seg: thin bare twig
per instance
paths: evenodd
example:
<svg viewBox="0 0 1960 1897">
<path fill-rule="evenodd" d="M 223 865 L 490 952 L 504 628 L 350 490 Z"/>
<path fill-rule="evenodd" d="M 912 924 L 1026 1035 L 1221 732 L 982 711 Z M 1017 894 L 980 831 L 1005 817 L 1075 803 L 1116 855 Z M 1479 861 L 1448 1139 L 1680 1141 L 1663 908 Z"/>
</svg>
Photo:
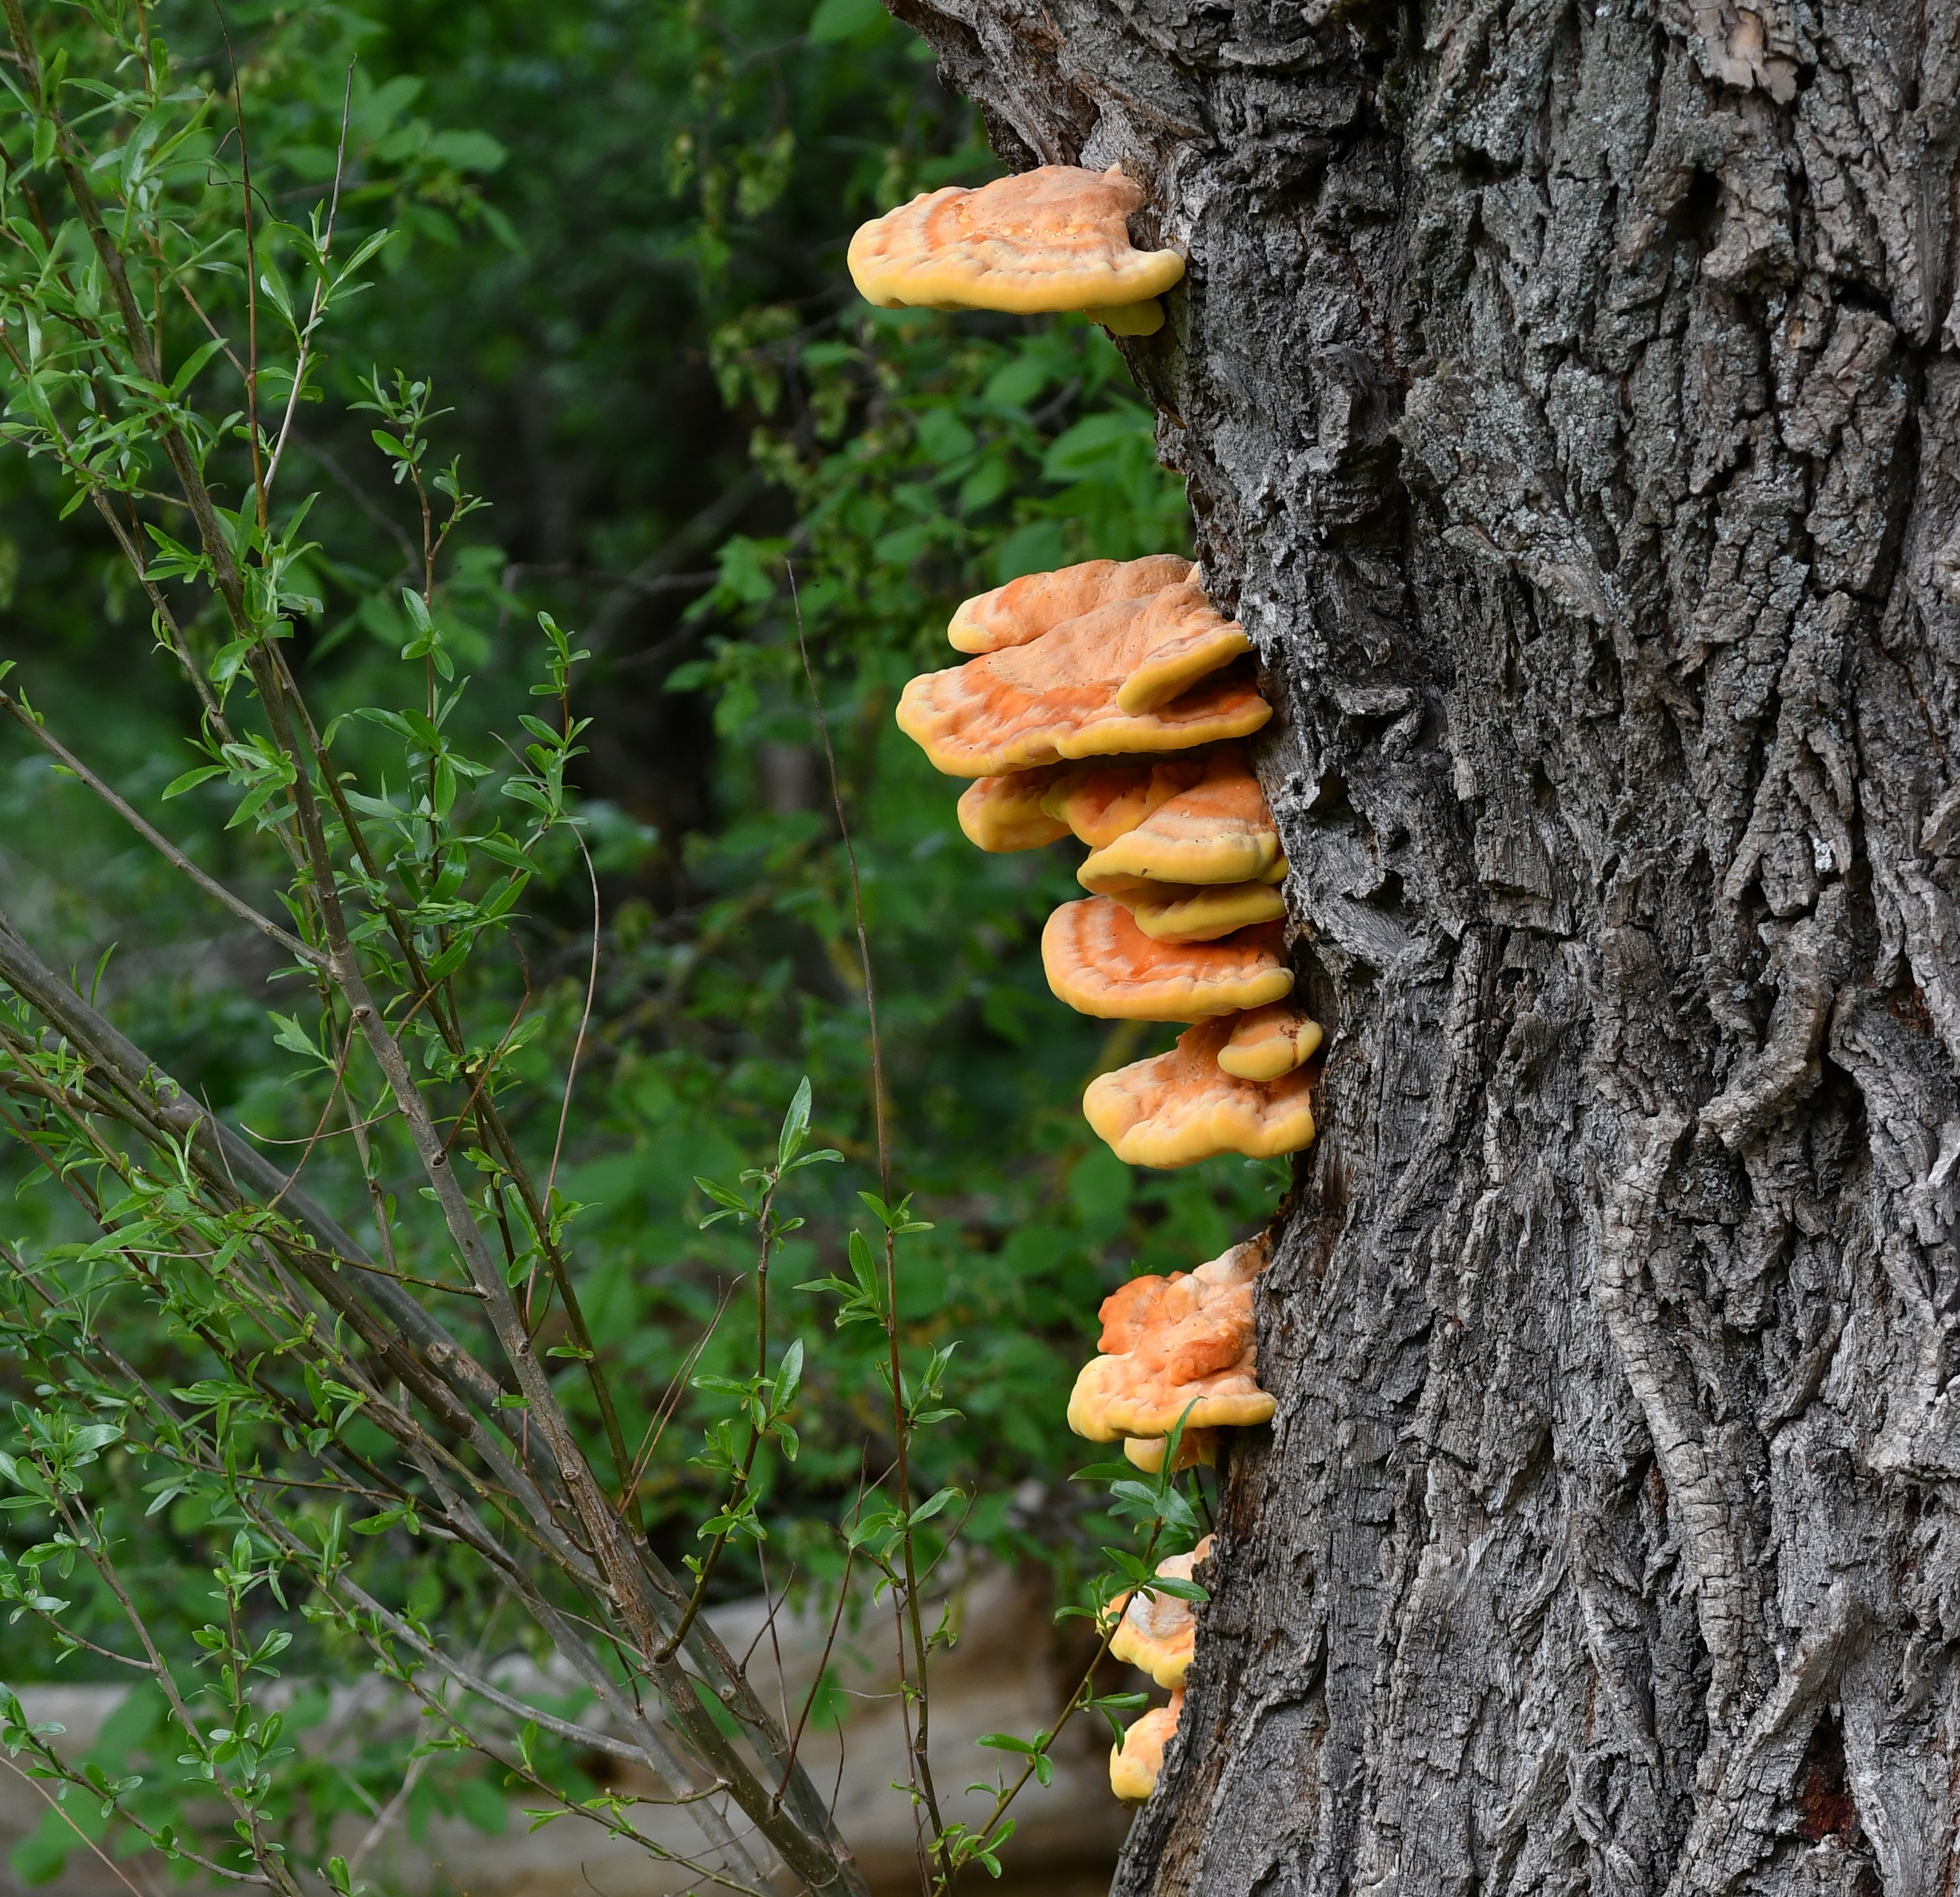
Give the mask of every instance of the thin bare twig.
<svg viewBox="0 0 1960 1897">
<path fill-rule="evenodd" d="M 324 267 L 331 250 L 342 187 L 351 112 L 352 81 L 355 62 L 351 60 L 348 68 L 328 217 L 319 254 L 320 275 L 317 277 L 307 323 L 302 332 L 286 409 L 263 480 L 263 491 L 269 497 L 278 473 L 300 401 L 309 364 L 313 334 L 320 320 L 327 289 Z"/>
<path fill-rule="evenodd" d="M 578 1070 L 594 1005 L 600 963 L 601 931 L 600 894 L 594 864 L 582 835 L 574 826 L 571 832 L 587 868 L 592 900 L 593 921 L 592 946 L 587 987 L 578 1029 L 569 1061 L 552 1157 L 542 1198 L 548 1217 L 557 1173 L 560 1162 Z"/>
<path fill-rule="evenodd" d="M 325 968 L 327 957 L 269 918 L 257 912 L 202 870 L 72 753 L 11 694 L 0 691 L 0 707 L 59 763 L 120 816 L 169 862 L 239 920 L 244 921 L 309 966 Z"/>
</svg>

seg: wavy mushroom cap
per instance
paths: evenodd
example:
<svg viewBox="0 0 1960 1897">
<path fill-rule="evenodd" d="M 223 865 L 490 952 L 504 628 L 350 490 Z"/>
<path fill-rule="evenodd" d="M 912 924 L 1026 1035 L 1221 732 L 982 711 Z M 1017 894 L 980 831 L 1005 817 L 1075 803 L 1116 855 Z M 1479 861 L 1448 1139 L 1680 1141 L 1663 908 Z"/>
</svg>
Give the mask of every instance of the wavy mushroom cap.
<svg viewBox="0 0 1960 1897">
<path fill-rule="evenodd" d="M 1174 1594 L 1134 1592 L 1121 1603 L 1121 1615 L 1109 1644 L 1110 1655 L 1149 1674 L 1157 1685 L 1167 1688 L 1182 1688 L 1194 1655 L 1195 1615 L 1192 1603 Z M 1197 1565 L 1209 1555 L 1214 1538 L 1208 1534 L 1189 1553 L 1169 1557 L 1157 1564 L 1158 1577 L 1189 1581 Z"/>
<path fill-rule="evenodd" d="M 1263 1241 L 1238 1246 L 1193 1272 L 1134 1278 L 1103 1302 L 1099 1354 L 1079 1373 L 1068 1408 L 1071 1430 L 1092 1441 L 1164 1437 L 1183 1418 L 1186 1431 L 1246 1426 L 1268 1421 L 1275 1404 L 1257 1385 L 1251 1284 L 1268 1256 Z"/>
<path fill-rule="evenodd" d="M 1117 690 L 1118 708 L 1127 712 L 1148 711 L 1171 702 L 1205 676 L 1251 651 L 1251 641 L 1241 625 L 1217 612 L 1195 581 L 1162 588 L 1146 600 L 1142 618 L 1148 629 L 1149 647 Z"/>
<path fill-rule="evenodd" d="M 1026 575 L 961 603 L 948 626 L 948 642 L 961 652 L 977 654 L 1026 644 L 1066 621 L 1113 602 L 1147 597 L 1167 587 L 1195 580 L 1198 568 L 1182 556 L 1160 555 L 1129 561 L 1094 560 L 1052 571 Z"/>
<path fill-rule="evenodd" d="M 1227 1016 L 1188 1028 L 1170 1052 L 1102 1075 L 1090 1084 L 1082 1103 L 1091 1127 L 1125 1163 L 1171 1170 L 1229 1152 L 1262 1159 L 1298 1151 L 1311 1143 L 1316 1132 L 1310 1103 L 1312 1073 L 1304 1067 L 1267 1084 L 1243 1080 L 1221 1070 L 1217 1057 L 1230 1039 L 1234 1021 Z"/>
<path fill-rule="evenodd" d="M 1271 1081 L 1301 1067 L 1318 1050 L 1322 1039 L 1322 1027 L 1294 1003 L 1281 1000 L 1249 1011 L 1238 1019 L 1217 1057 L 1220 1068 L 1228 1074 L 1255 1083 Z"/>
<path fill-rule="evenodd" d="M 921 195 L 858 229 L 848 248 L 848 267 L 861 294 L 877 307 L 987 309 L 1023 314 L 1080 310 L 1106 319 L 1123 307 L 1149 302 L 1182 279 L 1185 260 L 1176 251 L 1138 252 L 1129 242 L 1127 220 L 1144 202 L 1142 187 L 1114 167 L 1104 173 L 1068 166 L 1047 166 L 973 189 L 952 186 Z M 1148 333 L 1161 323 L 1161 310 L 1138 313 Z"/>
<path fill-rule="evenodd" d="M 1252 1285 L 1271 1257 L 1269 1240 L 1264 1235 L 1239 1243 L 1189 1272 L 1141 1275 L 1126 1281 L 1099 1306 L 1099 1352 L 1136 1355 L 1149 1367 L 1188 1376 L 1235 1363 L 1252 1342 Z"/>
<path fill-rule="evenodd" d="M 1185 1697 L 1181 1689 L 1173 1693 L 1167 1706 L 1147 1710 L 1127 1729 L 1119 1745 L 1111 1750 L 1109 1769 L 1111 1788 L 1118 1799 L 1138 1803 L 1149 1798 L 1161 1772 L 1165 1747 L 1177 1729 Z"/>
<path fill-rule="evenodd" d="M 1043 801 L 1053 785 L 1055 771 L 1052 768 L 977 778 L 960 796 L 956 808 L 960 829 L 969 840 L 982 851 L 998 853 L 1025 851 L 1060 840 L 1071 833 L 1068 824 L 1047 813 Z"/>
<path fill-rule="evenodd" d="M 1208 763 L 1204 756 L 1181 756 L 1076 765 L 1058 774 L 1043 807 L 1093 849 L 1112 842 L 1144 820 L 1152 811 L 1201 781 Z"/>
<path fill-rule="evenodd" d="M 1188 944 L 1158 943 L 1144 934 L 1120 903 L 1098 896 L 1065 904 L 1053 912 L 1042 931 L 1042 957 L 1049 985 L 1058 999 L 1078 1012 L 1102 1018 L 1192 1022 L 1275 1003 L 1290 991 L 1295 978 L 1284 960 L 1277 925 L 1249 929 L 1217 941 Z"/>
<path fill-rule="evenodd" d="M 1280 921 L 1285 915 L 1284 902 L 1275 886 L 1260 881 L 1213 885 L 1159 883 L 1128 876 L 1097 876 L 1092 880 L 1085 867 L 1077 880 L 1113 899 L 1130 912 L 1139 930 L 1150 938 L 1168 944 L 1202 944 L 1253 925 Z"/>
<path fill-rule="evenodd" d="M 1085 886 L 1100 886 L 1089 879 L 1112 877 L 1193 885 L 1211 885 L 1264 880 L 1283 859 L 1279 838 L 1263 792 L 1236 746 L 1222 748 L 1207 759 L 1204 777 L 1197 785 L 1154 808 L 1139 824 L 1096 851 L 1081 867 Z"/>
<path fill-rule="evenodd" d="M 1217 1429 L 1186 1428 L 1179 1438 L 1179 1453 L 1172 1472 L 1179 1473 L 1196 1466 L 1215 1466 L 1221 1433 Z M 1168 1437 L 1125 1437 L 1122 1446 L 1124 1456 L 1132 1466 L 1154 1475 L 1163 1470 L 1168 1442 Z"/>
<path fill-rule="evenodd" d="M 1246 648 L 1242 630 L 1193 622 L 1180 596 L 1197 589 L 1176 587 L 1142 600 L 1118 601 L 1064 622 L 1026 645 L 988 653 L 959 667 L 914 677 L 903 689 L 896 715 L 899 728 L 920 745 L 937 770 L 971 778 L 1029 769 L 1064 759 L 1185 750 L 1258 730 L 1271 715 L 1247 667 L 1232 662 Z M 1128 711 L 1117 702 L 1127 680 L 1147 667 L 1154 679 L 1174 671 L 1188 682 L 1179 697 Z"/>
</svg>

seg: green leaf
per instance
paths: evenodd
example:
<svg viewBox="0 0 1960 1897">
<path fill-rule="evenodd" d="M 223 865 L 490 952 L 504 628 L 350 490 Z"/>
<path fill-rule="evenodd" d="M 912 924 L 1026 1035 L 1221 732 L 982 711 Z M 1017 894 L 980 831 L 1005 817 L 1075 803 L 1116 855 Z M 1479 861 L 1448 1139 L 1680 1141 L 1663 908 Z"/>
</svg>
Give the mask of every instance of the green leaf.
<svg viewBox="0 0 1960 1897">
<path fill-rule="evenodd" d="M 807 1134 L 812 1105 L 812 1085 L 807 1074 L 801 1080 L 783 1121 L 779 1135 L 778 1163 L 779 1170 L 788 1167 L 799 1152 Z"/>
<path fill-rule="evenodd" d="M 880 0 L 820 0 L 811 18 L 807 31 L 812 43 L 828 44 L 854 38 L 889 24 L 889 17 Z"/>
<path fill-rule="evenodd" d="M 915 1527 L 940 1513 L 954 1501 L 965 1499 L 963 1491 L 950 1486 L 943 1488 L 909 1515 L 908 1520 L 908 1526 Z"/>
</svg>

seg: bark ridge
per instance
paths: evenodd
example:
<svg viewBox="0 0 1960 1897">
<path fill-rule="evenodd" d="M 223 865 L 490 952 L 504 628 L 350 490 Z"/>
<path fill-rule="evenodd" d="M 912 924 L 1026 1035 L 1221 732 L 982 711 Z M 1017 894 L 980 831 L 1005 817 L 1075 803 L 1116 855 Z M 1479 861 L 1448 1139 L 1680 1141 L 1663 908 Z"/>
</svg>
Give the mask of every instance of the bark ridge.
<svg viewBox="0 0 1960 1897">
<path fill-rule="evenodd" d="M 1150 193 L 1134 234 L 1189 253 L 1164 332 L 1125 345 L 1198 512 L 1206 584 L 1255 637 L 1278 717 L 1255 748 L 1292 867 L 1286 892 L 1307 995 L 1332 1032 L 1321 1141 L 1303 1159 L 1261 1300 L 1261 1368 L 1280 1412 L 1232 1468 L 1182 1728 L 1117 1880 L 1125 1895 L 1567 1892 L 1950 1894 L 1960 1845 L 1960 302 L 1955 299 L 1960 0 L 1433 0 L 1417 9 L 1318 0 L 895 0 L 1014 163 L 1122 164 Z"/>
</svg>

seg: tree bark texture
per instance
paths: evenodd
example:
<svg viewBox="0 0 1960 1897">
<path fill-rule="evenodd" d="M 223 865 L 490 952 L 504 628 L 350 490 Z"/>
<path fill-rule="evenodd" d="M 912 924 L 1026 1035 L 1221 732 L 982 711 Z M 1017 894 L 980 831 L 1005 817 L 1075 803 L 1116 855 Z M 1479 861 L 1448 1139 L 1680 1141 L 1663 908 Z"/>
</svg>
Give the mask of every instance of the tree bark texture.
<svg viewBox="0 0 1960 1897">
<path fill-rule="evenodd" d="M 1260 1300 L 1260 1367 L 1279 1414 L 1233 1456 L 1182 1728 L 1118 1873 L 1124 1895 L 1751 1892 L 1949 1897 L 1960 1848 L 1960 0 L 1429 0 L 1407 11 L 1330 0 L 895 0 L 1014 162 L 1122 163 L 1152 194 L 1136 236 L 1185 249 L 1191 269 L 1158 337 L 1125 345 L 1195 505 L 1208 584 L 1255 637 L 1277 712 L 1259 761 L 1293 867 L 1286 888 L 1306 988 L 1330 1031 L 1319 1143 L 1303 1157 Z"/>
</svg>

